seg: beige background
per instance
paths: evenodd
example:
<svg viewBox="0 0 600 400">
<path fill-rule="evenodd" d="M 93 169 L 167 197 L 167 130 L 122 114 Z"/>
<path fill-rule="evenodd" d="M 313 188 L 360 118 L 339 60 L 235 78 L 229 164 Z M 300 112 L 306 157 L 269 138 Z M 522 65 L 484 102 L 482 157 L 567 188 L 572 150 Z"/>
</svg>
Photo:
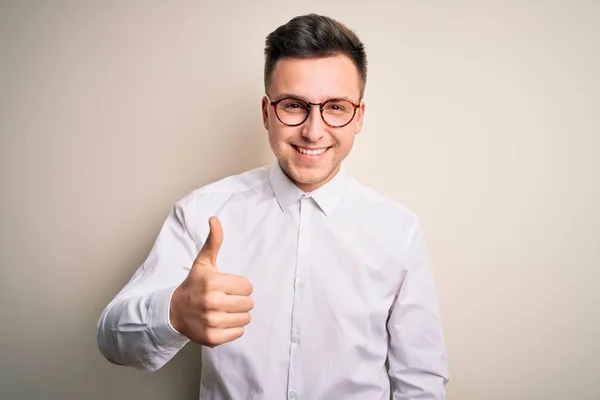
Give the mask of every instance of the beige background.
<svg viewBox="0 0 600 400">
<path fill-rule="evenodd" d="M 369 61 L 366 124 L 346 165 L 356 178 L 413 208 L 422 220 L 435 270 L 451 365 L 450 400 L 600 399 L 600 315 L 598 282 L 600 278 L 600 121 L 600 3 L 595 1 L 434 2 L 429 1 L 175 2 L 122 1 L 1 1 L 0 6 L 0 399 L 197 399 L 200 349 L 190 344 L 163 369 L 152 375 L 108 364 L 96 349 L 95 325 L 103 308 L 145 258 L 171 205 L 188 191 L 222 177 L 272 161 L 260 118 L 264 37 L 272 30 L 295 15 L 313 11 L 339 18 L 356 30 L 367 46 Z"/>
</svg>

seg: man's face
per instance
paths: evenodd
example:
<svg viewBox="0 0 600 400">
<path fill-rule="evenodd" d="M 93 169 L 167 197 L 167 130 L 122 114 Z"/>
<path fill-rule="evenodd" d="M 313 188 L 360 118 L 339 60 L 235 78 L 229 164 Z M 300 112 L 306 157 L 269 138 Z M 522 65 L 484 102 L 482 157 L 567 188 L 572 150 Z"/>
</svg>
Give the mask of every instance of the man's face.
<svg viewBox="0 0 600 400">
<path fill-rule="evenodd" d="M 334 177 L 340 167 L 341 162 L 351 151 L 354 141 L 354 136 L 361 131 L 365 105 L 362 101 L 351 122 L 344 127 L 332 128 L 324 122 L 317 106 L 311 106 L 310 114 L 304 123 L 298 126 L 287 126 L 278 119 L 266 95 L 262 100 L 263 124 L 268 131 L 270 145 L 283 170 L 290 179 L 305 192 L 313 191 Z M 279 60 L 276 64 L 272 74 L 270 87 L 267 94 L 273 102 L 285 97 L 292 96 L 309 102 L 320 103 L 330 99 L 346 99 L 358 105 L 360 94 L 360 78 L 357 68 L 346 55 L 339 55 L 325 58 L 304 59 L 286 58 Z"/>
</svg>

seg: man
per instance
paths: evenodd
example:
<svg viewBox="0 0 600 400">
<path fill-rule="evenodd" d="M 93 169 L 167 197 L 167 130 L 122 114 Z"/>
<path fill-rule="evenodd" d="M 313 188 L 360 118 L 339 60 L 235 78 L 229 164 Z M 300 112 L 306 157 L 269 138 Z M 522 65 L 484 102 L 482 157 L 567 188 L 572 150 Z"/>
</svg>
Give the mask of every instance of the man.
<svg viewBox="0 0 600 400">
<path fill-rule="evenodd" d="M 172 358 L 190 340 L 202 346 L 201 400 L 279 399 L 338 400 L 408 399 L 444 399 L 447 379 L 446 355 L 435 290 L 419 224 L 413 212 L 349 178 L 342 164 L 362 126 L 365 108 L 366 57 L 364 47 L 354 33 L 337 21 L 313 14 L 292 19 L 266 37 L 265 90 L 261 113 L 277 163 L 227 178 L 194 191 L 175 204 L 146 261 L 104 311 L 99 322 L 99 348 L 111 362 L 154 372 Z"/>
</svg>

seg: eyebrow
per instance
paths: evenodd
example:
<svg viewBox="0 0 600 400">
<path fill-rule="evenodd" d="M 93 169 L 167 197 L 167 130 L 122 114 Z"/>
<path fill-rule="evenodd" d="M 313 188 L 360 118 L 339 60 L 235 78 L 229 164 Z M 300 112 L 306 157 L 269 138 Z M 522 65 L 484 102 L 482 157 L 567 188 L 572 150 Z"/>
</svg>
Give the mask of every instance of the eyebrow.
<svg viewBox="0 0 600 400">
<path fill-rule="evenodd" d="M 310 101 L 303 97 L 292 93 L 282 93 L 274 98 L 272 101 L 277 101 L 286 98 L 292 98 L 304 101 L 305 102 L 309 103 Z M 354 103 L 354 100 L 346 96 L 335 96 L 337 97 L 326 98 L 323 102 L 323 103 L 328 101 L 335 100 L 345 100 Z"/>
</svg>

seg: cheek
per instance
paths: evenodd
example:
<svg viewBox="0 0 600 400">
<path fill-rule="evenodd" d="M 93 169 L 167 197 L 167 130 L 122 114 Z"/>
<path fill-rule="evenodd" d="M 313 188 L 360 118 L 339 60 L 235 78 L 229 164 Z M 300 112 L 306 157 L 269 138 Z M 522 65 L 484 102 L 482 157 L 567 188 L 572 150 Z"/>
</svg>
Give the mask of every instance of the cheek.
<svg viewBox="0 0 600 400">
<path fill-rule="evenodd" d="M 290 138 L 290 134 L 287 130 L 280 127 L 276 127 L 273 125 L 271 125 L 271 129 L 269 129 L 269 140 L 272 147 L 280 149 L 284 149 L 288 146 L 287 144 Z"/>
<path fill-rule="evenodd" d="M 350 127 L 345 127 L 343 131 L 340 131 L 333 135 L 342 153 L 347 153 L 352 148 L 355 136 L 354 132 L 355 126 L 348 126 Z"/>
</svg>

